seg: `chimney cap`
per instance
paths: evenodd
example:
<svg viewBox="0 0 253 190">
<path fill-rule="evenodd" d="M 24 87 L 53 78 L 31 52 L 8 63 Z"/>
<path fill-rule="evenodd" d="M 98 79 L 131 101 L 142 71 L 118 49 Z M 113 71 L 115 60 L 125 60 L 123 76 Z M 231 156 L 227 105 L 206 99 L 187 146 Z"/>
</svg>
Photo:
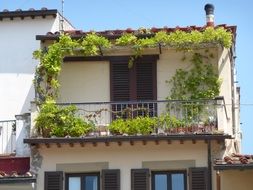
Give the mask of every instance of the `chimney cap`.
<svg viewBox="0 0 253 190">
<path fill-rule="evenodd" d="M 204 8 L 206 12 L 206 15 L 209 15 L 214 13 L 214 5 L 212 4 L 206 4 Z"/>
</svg>

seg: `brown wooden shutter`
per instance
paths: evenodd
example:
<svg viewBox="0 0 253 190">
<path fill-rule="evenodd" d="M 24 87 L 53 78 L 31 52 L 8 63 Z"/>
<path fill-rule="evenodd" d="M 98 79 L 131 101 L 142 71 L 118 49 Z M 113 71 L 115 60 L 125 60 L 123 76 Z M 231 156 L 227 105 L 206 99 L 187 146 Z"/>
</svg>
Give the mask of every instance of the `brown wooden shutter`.
<svg viewBox="0 0 253 190">
<path fill-rule="evenodd" d="M 118 169 L 115 169 L 111 170 L 102 170 L 102 190 L 120 190 L 120 170 Z"/>
<path fill-rule="evenodd" d="M 117 59 L 119 60 L 115 60 L 111 61 L 110 66 L 111 67 L 110 72 L 111 72 L 110 76 L 111 86 L 111 101 L 128 101 L 130 98 L 130 86 L 129 75 L 128 60 L 126 59 Z"/>
<path fill-rule="evenodd" d="M 145 62 L 137 62 L 136 67 L 136 88 L 137 94 L 136 92 L 137 98 L 137 100 L 154 100 L 157 98 L 156 95 L 156 64 L 153 62 L 147 61 Z"/>
<path fill-rule="evenodd" d="M 131 190 L 149 190 L 150 186 L 149 179 L 149 169 L 132 169 L 131 172 Z"/>
<path fill-rule="evenodd" d="M 202 167 L 198 168 L 189 168 L 189 184 L 190 190 L 207 190 L 208 188 L 208 169 L 205 167 Z"/>
<path fill-rule="evenodd" d="M 130 56 L 118 56 L 110 59 L 110 74 L 111 96 L 111 101 L 117 101 L 140 100 L 157 100 L 157 65 L 156 63 L 159 56 L 155 55 L 143 55 L 143 56 L 135 60 L 133 65 L 130 69 L 128 66 Z"/>
<path fill-rule="evenodd" d="M 47 190 L 63 190 L 63 172 L 59 171 L 54 171 L 56 172 L 45 172 L 45 176 L 44 183 L 45 181 L 44 185 L 45 185 L 44 189 Z"/>
</svg>

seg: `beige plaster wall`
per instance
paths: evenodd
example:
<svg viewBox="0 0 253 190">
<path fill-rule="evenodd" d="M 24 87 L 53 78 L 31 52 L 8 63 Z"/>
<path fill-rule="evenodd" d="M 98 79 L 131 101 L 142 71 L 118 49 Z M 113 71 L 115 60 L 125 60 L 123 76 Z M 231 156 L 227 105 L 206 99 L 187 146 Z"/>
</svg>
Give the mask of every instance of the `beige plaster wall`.
<svg viewBox="0 0 253 190">
<path fill-rule="evenodd" d="M 232 134 L 232 95 L 231 86 L 232 86 L 231 79 L 231 71 L 230 54 L 228 49 L 224 49 L 220 48 L 218 53 L 218 69 L 221 81 L 222 81 L 220 91 L 220 95 L 223 96 L 224 96 L 225 100 L 228 117 L 227 119 L 225 114 L 224 114 L 219 118 L 220 124 L 221 122 L 220 129 L 222 130 L 226 133 Z"/>
<path fill-rule="evenodd" d="M 207 167 L 207 145 L 205 142 L 199 141 L 194 145 L 191 141 L 187 141 L 183 144 L 177 141 L 173 141 L 170 145 L 166 141 L 162 141 L 157 145 L 153 142 L 148 142 L 145 146 L 141 142 L 135 143 L 132 147 L 129 142 L 125 142 L 120 146 L 116 143 L 112 143 L 107 147 L 104 143 L 98 144 L 95 148 L 92 144 L 88 144 L 83 147 L 76 143 L 73 148 L 66 144 L 60 148 L 55 145 L 53 145 L 48 148 L 41 146 L 39 150 L 40 155 L 43 156 L 41 168 L 39 171 L 37 180 L 38 190 L 43 190 L 44 182 L 44 171 L 55 171 L 64 169 L 65 172 L 94 172 L 100 169 L 120 169 L 121 175 L 121 190 L 129 190 L 130 186 L 130 170 L 149 166 L 154 170 L 156 166 L 160 170 L 162 165 L 163 170 L 176 169 L 187 169 L 186 166 L 193 167 Z M 72 165 L 75 167 L 68 167 Z"/>
<path fill-rule="evenodd" d="M 89 102 L 106 101 L 110 101 L 110 84 L 109 77 L 110 79 L 109 70 L 109 62 L 100 61 L 96 62 L 73 62 L 63 63 L 62 70 L 59 79 L 60 84 L 61 84 L 59 96 L 59 102 L 73 102 L 71 103 L 80 102 Z"/>
<path fill-rule="evenodd" d="M 222 171 L 220 172 L 221 180 L 221 190 L 252 190 L 253 188 L 253 170 L 241 170 L 243 171 L 237 170 L 225 170 L 227 171 Z"/>
</svg>

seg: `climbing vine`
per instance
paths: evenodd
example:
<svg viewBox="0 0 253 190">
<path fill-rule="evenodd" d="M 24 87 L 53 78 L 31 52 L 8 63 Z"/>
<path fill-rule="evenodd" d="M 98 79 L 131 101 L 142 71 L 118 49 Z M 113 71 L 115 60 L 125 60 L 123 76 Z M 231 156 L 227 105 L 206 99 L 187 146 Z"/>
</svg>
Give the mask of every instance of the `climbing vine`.
<svg viewBox="0 0 253 190">
<path fill-rule="evenodd" d="M 171 91 L 170 95 L 167 99 L 187 100 L 210 99 L 212 99 L 219 95 L 219 91 L 221 82 L 216 71 L 213 66 L 209 61 L 210 57 L 213 55 L 205 56 L 199 53 L 194 53 L 191 59 L 192 64 L 192 68 L 189 70 L 178 69 L 175 74 L 167 83 L 171 83 Z"/>
<path fill-rule="evenodd" d="M 104 38 L 105 37 L 98 36 L 94 33 L 86 35 L 86 37 L 80 40 L 74 40 L 68 35 L 64 35 L 60 36 L 59 41 L 49 45 L 47 49 L 43 49 L 37 50 L 33 53 L 34 58 L 40 60 L 40 63 L 36 70 L 35 76 L 35 80 L 34 80 L 37 93 L 38 93 L 40 101 L 45 102 L 49 98 L 56 99 L 58 91 L 60 85 L 58 81 L 58 77 L 61 70 L 61 67 L 64 56 L 76 54 L 89 55 L 98 55 L 102 48 L 110 48 L 111 44 L 108 39 Z"/>
<path fill-rule="evenodd" d="M 57 97 L 59 86 L 58 77 L 60 73 L 63 58 L 68 55 L 83 55 L 88 56 L 99 55 L 103 55 L 103 49 L 108 49 L 114 46 L 130 46 L 133 51 L 133 55 L 130 60 L 129 65 L 133 63 L 134 59 L 142 55 L 144 48 L 160 47 L 164 47 L 166 46 L 176 48 L 177 50 L 186 51 L 202 47 L 209 44 L 219 44 L 228 49 L 232 43 L 232 33 L 227 31 L 223 28 L 219 28 L 215 29 L 210 27 L 202 31 L 198 31 L 194 30 L 189 32 L 178 30 L 168 33 L 165 31 L 160 31 L 154 34 L 144 38 L 138 37 L 132 33 L 127 33 L 116 39 L 115 43 L 113 43 L 106 38 L 93 33 L 88 34 L 83 38 L 79 40 L 74 40 L 68 35 L 61 35 L 58 41 L 53 43 L 52 45 L 49 45 L 47 49 L 40 49 L 35 51 L 33 55 L 35 59 L 39 59 L 40 63 L 36 69 L 35 78 L 35 87 L 40 101 L 45 102 L 47 98 L 56 99 Z M 179 71 L 178 75 L 182 74 L 183 71 Z"/>
</svg>

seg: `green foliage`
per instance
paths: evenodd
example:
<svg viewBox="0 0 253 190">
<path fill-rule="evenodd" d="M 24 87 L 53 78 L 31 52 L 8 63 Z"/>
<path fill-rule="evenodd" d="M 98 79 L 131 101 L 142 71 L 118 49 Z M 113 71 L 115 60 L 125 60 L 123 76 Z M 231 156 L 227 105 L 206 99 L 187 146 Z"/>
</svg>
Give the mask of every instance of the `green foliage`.
<svg viewBox="0 0 253 190">
<path fill-rule="evenodd" d="M 111 46 L 111 44 L 109 40 L 104 37 L 96 35 L 95 33 L 90 33 L 92 34 L 88 34 L 85 38 L 82 39 L 80 46 L 81 45 L 82 52 L 83 54 L 88 56 L 93 55 L 98 55 L 100 52 L 102 47 L 103 48 L 110 48 Z"/>
<path fill-rule="evenodd" d="M 212 64 L 208 63 L 204 63 L 203 59 L 207 59 L 207 58 L 198 53 L 194 53 L 192 58 L 191 61 L 193 65 L 193 67 L 188 71 L 180 69 L 177 70 L 175 75 L 173 76 L 171 80 L 167 81 L 172 85 L 170 96 L 169 95 L 168 99 L 187 100 L 210 99 L 212 99 L 219 95 L 220 83 L 221 83 L 219 79 L 218 75 Z"/>
<path fill-rule="evenodd" d="M 132 45 L 136 44 L 137 39 L 138 40 L 136 36 L 133 34 L 125 33 L 127 34 L 122 35 L 120 38 L 116 39 L 116 43 L 114 44 L 121 46 L 125 46 Z"/>
<path fill-rule="evenodd" d="M 159 116 L 158 120 L 159 122 L 159 126 L 161 126 L 165 129 L 176 128 L 181 127 L 185 127 L 186 125 L 185 121 L 183 120 L 178 119 L 174 116 L 173 116 L 168 113 L 164 114 L 161 114 L 163 115 Z"/>
<path fill-rule="evenodd" d="M 123 134 L 134 135 L 138 134 L 147 135 L 152 133 L 157 125 L 157 118 L 145 117 L 135 117 L 137 118 L 129 119 L 119 119 L 115 120 L 109 125 L 108 129 L 114 134 Z"/>
<path fill-rule="evenodd" d="M 68 135 L 72 137 L 80 137 L 78 136 L 84 135 L 91 131 L 94 127 L 92 124 L 86 122 L 82 119 L 74 115 L 77 111 L 77 108 L 74 106 L 61 107 L 57 106 L 53 100 L 46 100 L 44 104 L 41 105 L 40 111 L 38 116 L 35 121 L 35 126 L 38 131 L 38 133 L 45 137 L 55 136 L 60 137 L 64 137 Z"/>
<path fill-rule="evenodd" d="M 153 37 L 138 38 L 133 34 L 126 33 L 116 40 L 116 45 L 121 46 L 132 46 L 134 53 L 132 58 L 129 63 L 130 67 L 134 59 L 142 55 L 144 48 L 155 47 L 158 45 L 167 46 L 174 48 L 178 50 L 191 50 L 195 48 L 199 48 L 204 46 L 207 44 L 219 44 L 227 48 L 231 47 L 232 43 L 232 33 L 228 32 L 222 27 L 215 29 L 212 27 L 208 27 L 202 32 L 195 30 L 188 32 L 177 30 L 175 32 L 167 33 L 164 31 L 157 32 Z"/>
</svg>

